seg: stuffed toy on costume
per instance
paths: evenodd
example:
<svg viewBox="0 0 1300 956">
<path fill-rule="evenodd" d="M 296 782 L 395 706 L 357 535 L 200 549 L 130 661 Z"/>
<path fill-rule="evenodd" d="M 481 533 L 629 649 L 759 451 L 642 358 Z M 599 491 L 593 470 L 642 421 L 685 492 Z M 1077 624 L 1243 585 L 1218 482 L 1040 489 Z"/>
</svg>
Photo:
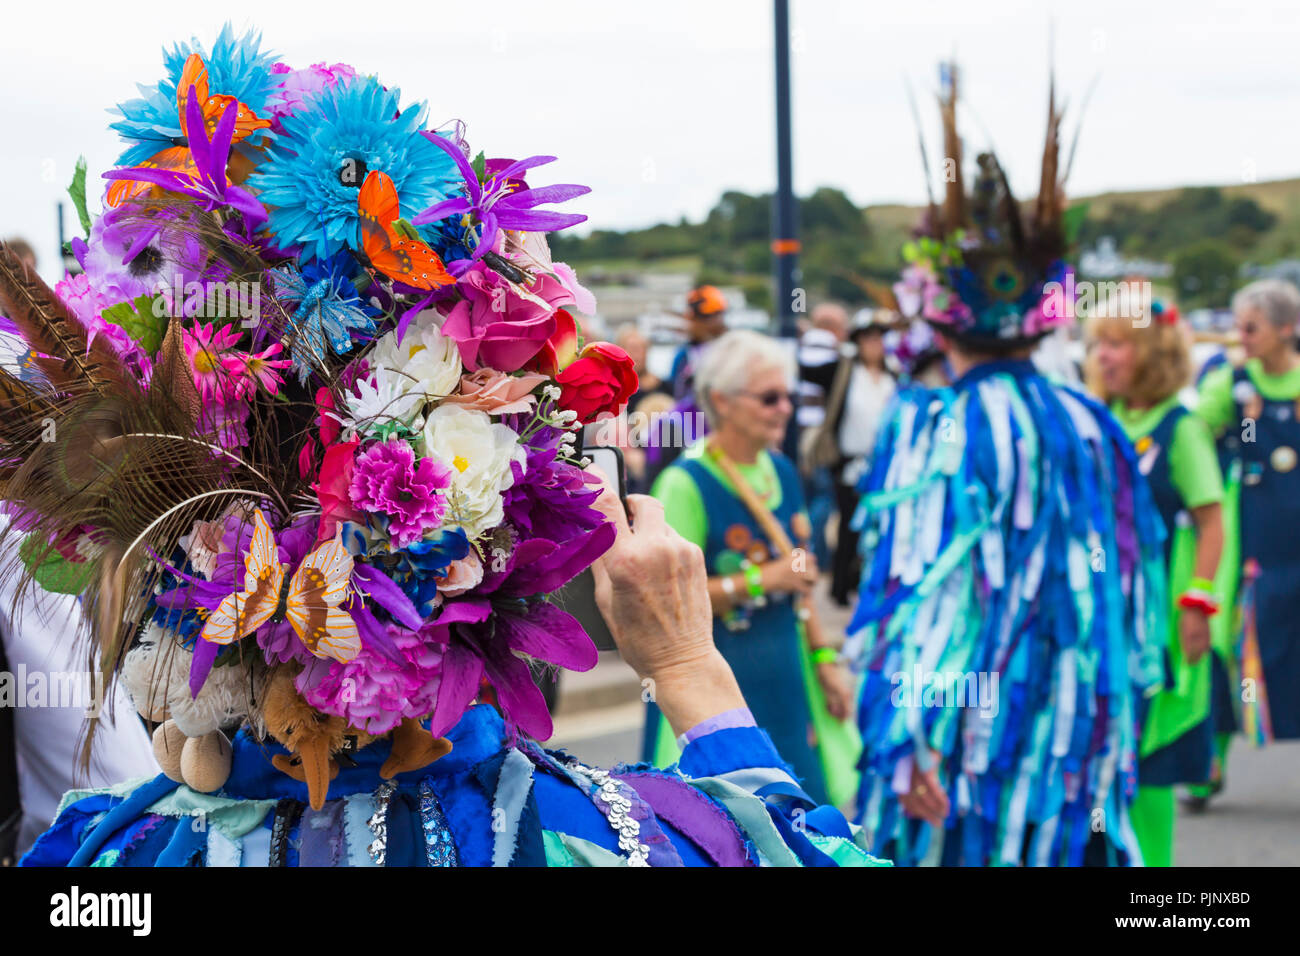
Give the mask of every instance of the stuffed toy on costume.
<svg viewBox="0 0 1300 956">
<path fill-rule="evenodd" d="M 1025 205 L 1014 199 L 999 158 L 983 153 L 968 197 L 956 124 L 957 75 L 946 65 L 940 78 L 947 188 L 941 204 L 932 199 L 916 238 L 903 252 L 909 264 L 894 291 L 906 316 L 919 318 L 974 363 L 951 387 L 904 387 L 880 436 L 859 512 L 866 559 L 859 606 L 850 625 L 851 645 L 865 678 L 858 717 L 865 747 L 857 812 L 874 851 L 909 865 L 1072 865 L 1140 862 L 1127 810 L 1135 789 L 1139 700 L 1161 684 L 1159 652 L 1166 632 L 1160 521 L 1127 439 L 1103 406 L 1078 391 L 1052 384 L 1037 373 L 1028 353 L 1042 336 L 1073 321 L 1073 276 L 1066 254 L 1079 212 L 1065 209 L 1059 142 L 1061 115 L 1052 95 L 1038 197 Z M 940 827 L 910 816 L 900 800 L 921 793 L 920 773 L 938 781 L 948 797 L 948 816 Z"/>
<path fill-rule="evenodd" d="M 538 664 L 588 670 L 598 655 L 578 621 L 547 598 L 611 547 L 616 530 L 593 505 L 600 486 L 578 451 L 582 425 L 615 414 L 637 387 L 631 359 L 610 343 L 582 341 L 574 313 L 593 314 L 595 301 L 565 264 L 552 261 L 545 235 L 586 219 L 555 208 L 590 191 L 579 185 L 536 185 L 551 157 L 497 158 L 472 147 L 461 122 L 429 128 L 425 106 L 342 63 L 293 69 L 227 26 L 210 48 L 186 42 L 164 52 L 165 76 L 116 109 L 125 151 L 106 179 L 102 212 L 91 217 L 83 166 L 71 190 L 87 235 L 71 244 L 83 271 L 49 288 L 6 246 L 0 246 L 0 313 L 19 360 L 0 370 L 0 495 L 20 543 L 22 585 L 79 595 L 106 677 L 120 678 L 153 731 L 162 775 L 101 791 L 69 793 L 54 824 L 25 858 L 26 865 L 723 865 L 874 862 L 841 816 L 806 799 L 762 731 L 741 713 L 698 727 L 674 771 L 601 770 L 540 748 L 553 726 L 533 670 Z M 718 778 L 734 771 L 785 785 L 772 797 Z"/>
</svg>

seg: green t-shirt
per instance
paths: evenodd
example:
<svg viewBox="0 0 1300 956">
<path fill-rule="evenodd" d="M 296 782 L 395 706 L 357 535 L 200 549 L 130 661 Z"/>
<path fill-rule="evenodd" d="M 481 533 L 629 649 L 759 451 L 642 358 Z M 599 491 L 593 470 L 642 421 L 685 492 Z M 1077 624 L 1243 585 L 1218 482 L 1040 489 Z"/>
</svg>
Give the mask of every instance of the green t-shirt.
<svg viewBox="0 0 1300 956">
<path fill-rule="evenodd" d="M 1222 477 L 1213 437 L 1206 422 L 1195 415 L 1183 415 L 1175 426 L 1172 447 L 1167 450 L 1171 481 L 1181 498 L 1185 507 L 1191 509 L 1222 501 L 1224 493 Z M 1157 405 L 1144 409 L 1129 409 L 1121 399 L 1111 403 L 1110 410 L 1134 445 L 1153 431 L 1168 412 L 1179 404 L 1179 398 L 1175 394 Z"/>
<path fill-rule="evenodd" d="M 1233 378 L 1234 368 L 1230 365 L 1223 365 L 1206 375 L 1199 388 L 1196 413 L 1207 422 L 1215 435 L 1220 435 L 1226 428 L 1240 424 L 1234 421 Z M 1288 401 L 1300 398 L 1300 366 L 1278 375 L 1270 375 L 1264 372 L 1259 359 L 1249 359 L 1244 367 L 1255 387 L 1265 399 L 1277 401 Z"/>
<path fill-rule="evenodd" d="M 694 480 L 685 469 L 671 466 L 661 471 L 650 493 L 664 504 L 666 522 L 687 540 L 705 548 L 709 524 L 701 493 Z M 736 463 L 737 470 L 774 512 L 782 503 L 781 482 L 771 455 L 763 449 L 752 464 Z M 682 460 L 698 460 L 727 489 L 735 494 L 734 486 L 712 458 L 704 454 L 705 438 L 693 444 L 682 453 Z"/>
</svg>

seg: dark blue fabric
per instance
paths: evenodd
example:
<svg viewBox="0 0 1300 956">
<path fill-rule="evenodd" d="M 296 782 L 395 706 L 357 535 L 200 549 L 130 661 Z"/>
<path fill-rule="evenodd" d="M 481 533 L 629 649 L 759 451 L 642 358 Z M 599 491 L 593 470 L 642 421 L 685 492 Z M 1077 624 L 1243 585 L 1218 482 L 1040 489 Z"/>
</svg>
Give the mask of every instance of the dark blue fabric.
<svg viewBox="0 0 1300 956">
<path fill-rule="evenodd" d="M 1262 400 L 1261 415 L 1255 423 L 1255 441 L 1241 441 L 1237 426 L 1245 412 L 1238 403 L 1236 421 L 1226 431 L 1222 442 L 1228 456 L 1237 455 L 1242 465 L 1240 520 L 1243 564 L 1252 558 L 1260 565 L 1253 587 L 1255 620 L 1273 735 L 1277 739 L 1300 739 L 1300 616 L 1296 611 L 1296 595 L 1300 590 L 1300 548 L 1295 547 L 1300 521 L 1300 466 L 1282 472 L 1273 466 L 1273 453 L 1284 446 L 1300 454 L 1300 421 L 1297 417 L 1297 401 Z M 1243 368 L 1234 371 L 1234 384 L 1251 380 Z"/>
</svg>

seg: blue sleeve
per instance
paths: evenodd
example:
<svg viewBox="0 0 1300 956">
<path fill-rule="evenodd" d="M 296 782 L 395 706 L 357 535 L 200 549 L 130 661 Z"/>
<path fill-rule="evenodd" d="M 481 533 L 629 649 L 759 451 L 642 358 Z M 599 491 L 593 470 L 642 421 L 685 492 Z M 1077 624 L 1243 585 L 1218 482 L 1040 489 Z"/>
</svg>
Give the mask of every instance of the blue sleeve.
<svg viewBox="0 0 1300 956">
<path fill-rule="evenodd" d="M 780 756 L 767 733 L 758 727 L 738 727 L 718 731 L 698 738 L 687 744 L 678 763 L 679 769 L 689 777 L 715 777 L 736 785 L 763 800 L 790 844 L 792 835 L 800 837 L 804 828 L 823 835 L 851 839 L 851 830 L 842 813 L 834 807 L 817 805 L 796 782 L 791 768 Z M 796 816 L 800 825 L 793 826 Z M 799 853 L 799 846 L 790 846 Z M 788 832 L 783 822 L 792 828 Z"/>
</svg>

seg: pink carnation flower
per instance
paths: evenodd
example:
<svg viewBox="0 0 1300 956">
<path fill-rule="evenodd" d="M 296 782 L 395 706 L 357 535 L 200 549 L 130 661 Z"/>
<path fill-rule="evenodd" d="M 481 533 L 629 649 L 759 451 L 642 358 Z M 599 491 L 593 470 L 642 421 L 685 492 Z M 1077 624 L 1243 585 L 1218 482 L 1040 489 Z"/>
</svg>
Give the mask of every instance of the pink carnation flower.
<svg viewBox="0 0 1300 956">
<path fill-rule="evenodd" d="M 134 367 L 143 379 L 147 379 L 151 370 L 150 358 L 136 341 L 132 339 L 124 329 L 103 319 L 101 312 L 117 303 L 103 295 L 91 284 L 88 276 L 84 273 L 61 280 L 55 285 L 54 292 L 87 332 L 88 346 L 97 339 L 107 342 L 112 352 Z"/>
<path fill-rule="evenodd" d="M 401 548 L 421 539 L 426 532 L 440 526 L 447 505 L 441 492 L 451 484 L 451 470 L 433 459 L 423 458 L 417 462 L 412 446 L 400 439 L 391 437 L 388 441 L 372 445 L 356 458 L 350 492 L 353 504 L 367 512 L 386 515 L 389 521 L 388 532 L 395 546 Z"/>
<path fill-rule="evenodd" d="M 387 625 L 387 635 L 401 661 L 395 661 L 363 644 L 360 654 L 346 664 L 331 660 L 311 662 L 297 680 L 298 689 L 310 704 L 323 712 L 343 717 L 352 726 L 371 734 L 385 734 L 405 718 L 422 718 L 434 709 L 441 680 L 444 646 L 447 640 L 446 627 L 430 623 L 416 632 L 394 625 Z"/>
<path fill-rule="evenodd" d="M 294 70 L 281 62 L 271 67 L 271 73 L 283 77 L 277 89 L 269 98 L 267 103 L 273 123 L 278 127 L 278 122 L 282 117 L 294 114 L 303 107 L 307 99 L 320 92 L 331 88 L 342 80 L 354 78 L 357 74 L 351 66 L 341 63 L 330 65 L 319 63 L 304 69 Z"/>
</svg>

